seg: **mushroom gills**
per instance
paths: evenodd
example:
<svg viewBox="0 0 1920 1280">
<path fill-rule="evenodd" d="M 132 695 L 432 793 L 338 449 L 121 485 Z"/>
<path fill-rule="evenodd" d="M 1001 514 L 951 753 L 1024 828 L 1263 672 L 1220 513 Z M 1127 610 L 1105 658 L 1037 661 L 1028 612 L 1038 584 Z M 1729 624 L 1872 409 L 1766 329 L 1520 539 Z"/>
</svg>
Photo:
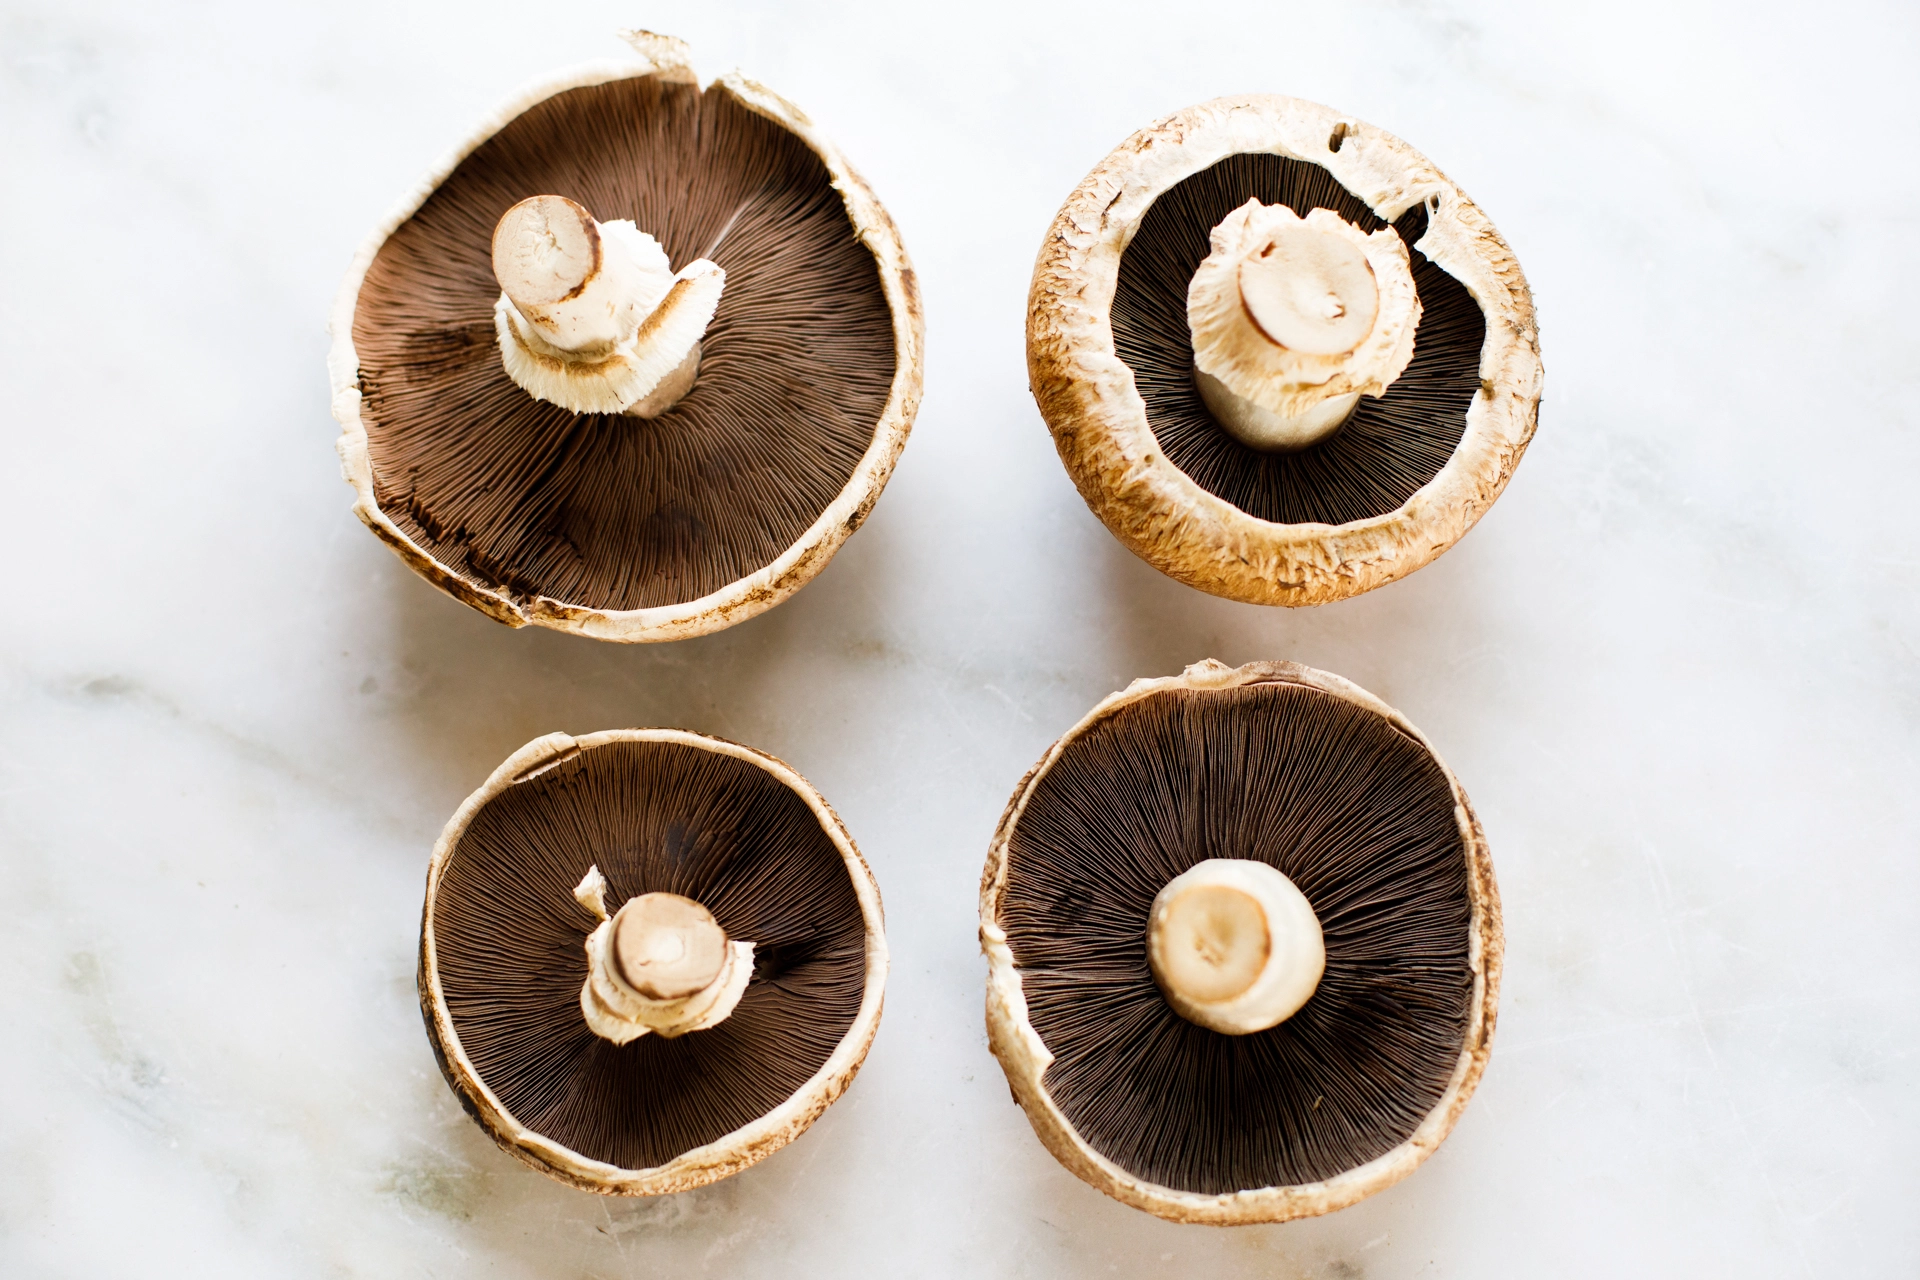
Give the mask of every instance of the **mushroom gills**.
<svg viewBox="0 0 1920 1280">
<path fill-rule="evenodd" d="M 654 892 L 632 897 L 611 917 L 605 911 L 606 881 L 595 864 L 574 890 L 574 898 L 601 920 L 585 942 L 589 975 L 581 987 L 580 1006 L 587 1025 L 601 1038 L 623 1045 L 650 1033 L 670 1038 L 717 1026 L 735 1010 L 754 972 L 754 943 L 730 940 L 704 905 L 676 893 Z"/>
<path fill-rule="evenodd" d="M 618 413 L 652 419 L 672 408 L 692 386 L 698 370 L 702 337 L 712 320 L 724 288 L 726 271 L 702 256 L 675 273 L 659 243 L 628 219 L 599 223 L 580 203 L 549 193 L 521 200 L 498 221 L 491 243 L 492 272 L 503 290 L 494 309 L 497 340 L 506 374 L 532 396 L 577 413 Z"/>
<path fill-rule="evenodd" d="M 1253 859 L 1206 859 L 1168 882 L 1155 899 L 1148 925 L 1148 960 L 1157 983 L 1173 1009 L 1190 1022 L 1224 1034 L 1243 1035 L 1265 1030 L 1287 1020 L 1312 997 L 1326 968 L 1326 952 L 1321 926 L 1310 903 L 1293 882 L 1271 865 Z"/>
</svg>

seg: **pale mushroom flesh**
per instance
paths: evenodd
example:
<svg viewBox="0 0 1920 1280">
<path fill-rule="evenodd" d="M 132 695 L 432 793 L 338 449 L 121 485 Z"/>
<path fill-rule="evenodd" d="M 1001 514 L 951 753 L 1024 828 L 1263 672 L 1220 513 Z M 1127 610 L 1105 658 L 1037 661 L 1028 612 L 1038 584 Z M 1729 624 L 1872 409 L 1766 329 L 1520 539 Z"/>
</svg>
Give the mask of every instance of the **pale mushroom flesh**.
<svg viewBox="0 0 1920 1280">
<path fill-rule="evenodd" d="M 575 888 L 572 896 L 602 921 L 586 940 L 587 976 L 580 990 L 581 1013 L 596 1036 L 623 1045 L 650 1033 L 670 1038 L 715 1027 L 735 1010 L 753 974 L 754 944 L 730 939 L 707 908 L 685 895 L 656 891 L 633 896 L 610 917 L 605 912 L 606 881 L 595 864 Z"/>
<path fill-rule="evenodd" d="M 675 272 L 659 242 L 628 219 L 599 223 L 585 207 L 561 195 L 542 194 L 522 200 L 503 213 L 491 241 L 491 266 L 502 291 L 495 305 L 496 335 L 505 372 L 530 395 L 574 412 L 618 413 L 649 419 L 668 411 L 691 389 L 699 368 L 700 342 L 720 303 L 726 271 L 702 256 Z"/>
<path fill-rule="evenodd" d="M 1248 859 L 1213 858 L 1202 861 L 1171 880 L 1155 898 L 1148 926 L 1148 959 L 1160 989 L 1174 1009 L 1190 1022 L 1227 1035 L 1245 1035 L 1275 1026 L 1292 1016 L 1312 997 L 1325 970 L 1326 955 L 1322 930 L 1310 903 L 1289 878 L 1268 863 Z"/>
<path fill-rule="evenodd" d="M 1366 233 L 1330 210 L 1315 207 L 1303 218 L 1285 204 L 1264 205 L 1256 196 L 1231 212 L 1210 230 L 1210 252 L 1194 272 L 1187 291 L 1188 319 L 1198 390 L 1222 427 L 1252 449 L 1290 451 L 1308 447 L 1345 424 L 1362 395 L 1381 396 L 1411 361 L 1420 308 L 1404 243 L 1391 227 Z"/>
</svg>

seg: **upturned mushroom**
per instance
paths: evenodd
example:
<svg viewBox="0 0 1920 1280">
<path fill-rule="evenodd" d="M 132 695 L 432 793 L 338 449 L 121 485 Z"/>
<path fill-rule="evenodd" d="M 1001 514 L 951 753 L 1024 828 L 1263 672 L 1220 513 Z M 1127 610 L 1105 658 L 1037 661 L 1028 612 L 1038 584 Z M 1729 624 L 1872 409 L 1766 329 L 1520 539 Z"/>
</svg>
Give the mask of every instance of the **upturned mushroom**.
<svg viewBox="0 0 1920 1280">
<path fill-rule="evenodd" d="M 540 737 L 507 759 L 450 820 L 432 855 L 422 924 L 419 988 L 429 1038 L 448 1082 L 483 1129 L 510 1154 L 565 1182 L 604 1194 L 647 1195 L 690 1189 L 736 1173 L 796 1138 L 847 1088 L 871 1044 L 881 1011 L 887 959 L 879 895 L 870 873 L 836 815 L 814 789 L 782 762 L 748 748 L 682 731 L 654 729 Z"/>
<path fill-rule="evenodd" d="M 1535 428 L 1541 373 L 1531 297 L 1516 260 L 1484 214 L 1447 178 L 1401 140 L 1314 103 L 1253 94 L 1192 106 L 1134 135 L 1093 170 L 1062 206 L 1039 253 L 1028 303 L 1029 382 L 1064 463 L 1088 505 L 1127 547 L 1167 574 L 1212 593 L 1259 604 L 1313 605 L 1367 591 L 1423 566 L 1461 538 L 1505 487 Z"/>
<path fill-rule="evenodd" d="M 923 328 L 916 282 L 894 224 L 866 184 L 799 108 L 736 72 L 700 88 L 680 40 L 629 31 L 639 61 L 575 70 L 518 96 L 455 150 L 374 234 L 353 263 L 333 312 L 330 365 L 344 474 L 356 491 L 355 513 L 415 570 L 448 594 L 513 627 L 531 623 L 614 641 L 674 640 L 723 628 L 782 602 L 818 572 L 871 510 L 904 444 L 920 399 Z"/>
<path fill-rule="evenodd" d="M 1013 795 L 997 830 L 983 875 L 980 934 L 988 962 L 988 1040 L 1040 1140 L 1072 1172 L 1112 1197 L 1170 1220 L 1222 1225 L 1280 1221 L 1338 1210 L 1409 1175 L 1445 1138 L 1473 1093 L 1487 1060 L 1495 1021 L 1502 941 L 1498 899 L 1484 837 L 1459 782 L 1405 717 L 1341 678 L 1293 663 L 1200 664 L 1173 678 L 1141 680 L 1105 700 L 1054 744 Z"/>
</svg>

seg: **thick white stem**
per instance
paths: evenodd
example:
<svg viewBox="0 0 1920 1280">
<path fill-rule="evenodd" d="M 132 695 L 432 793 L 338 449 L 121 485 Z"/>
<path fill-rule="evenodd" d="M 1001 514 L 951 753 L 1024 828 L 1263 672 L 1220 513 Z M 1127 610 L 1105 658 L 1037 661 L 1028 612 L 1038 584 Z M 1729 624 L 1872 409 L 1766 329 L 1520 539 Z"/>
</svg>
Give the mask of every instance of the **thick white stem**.
<svg viewBox="0 0 1920 1280">
<path fill-rule="evenodd" d="M 1197 386 L 1213 417 L 1240 442 L 1268 452 L 1306 448 L 1343 426 L 1364 394 L 1380 395 L 1410 362 L 1419 307 L 1405 247 L 1391 227 L 1367 235 L 1328 210 L 1315 209 L 1303 220 L 1285 206 L 1265 206 L 1252 199 L 1212 229 L 1210 252 L 1189 283 L 1188 312 Z"/>
<path fill-rule="evenodd" d="M 1273 412 L 1252 400 L 1235 394 L 1225 383 L 1196 367 L 1194 381 L 1209 412 L 1237 441 L 1264 452 L 1293 452 L 1310 446 L 1343 427 L 1359 404 L 1360 394 L 1356 392 L 1323 400 L 1302 412 L 1290 415 Z"/>
<path fill-rule="evenodd" d="M 659 243 L 628 220 L 598 223 L 584 207 L 564 197 L 542 194 L 511 207 L 497 225 L 492 243 L 492 266 L 503 291 L 496 305 L 496 330 L 505 370 L 528 393 L 576 412 L 622 413 L 651 418 L 671 408 L 692 386 L 698 371 L 700 343 L 724 289 L 725 271 L 702 258 L 675 273 Z"/>
<path fill-rule="evenodd" d="M 1170 881 L 1155 899 L 1148 923 L 1148 950 L 1151 969 L 1170 1005 L 1187 1020 L 1225 1034 L 1247 1034 L 1267 1029 L 1290 1017 L 1311 998 L 1325 969 L 1323 932 L 1308 900 L 1286 876 L 1267 863 L 1238 859 L 1209 859 Z"/>
<path fill-rule="evenodd" d="M 602 919 L 587 941 L 588 977 L 581 990 L 581 1011 L 590 1028 L 599 1036 L 621 1045 L 652 1032 L 669 1038 L 715 1026 L 732 1013 L 748 985 L 753 969 L 753 943 L 729 940 L 711 914 L 697 902 L 675 894 L 653 893 L 632 898 L 611 919 L 605 916 L 605 882 L 595 867 L 575 890 L 575 897 Z"/>
</svg>

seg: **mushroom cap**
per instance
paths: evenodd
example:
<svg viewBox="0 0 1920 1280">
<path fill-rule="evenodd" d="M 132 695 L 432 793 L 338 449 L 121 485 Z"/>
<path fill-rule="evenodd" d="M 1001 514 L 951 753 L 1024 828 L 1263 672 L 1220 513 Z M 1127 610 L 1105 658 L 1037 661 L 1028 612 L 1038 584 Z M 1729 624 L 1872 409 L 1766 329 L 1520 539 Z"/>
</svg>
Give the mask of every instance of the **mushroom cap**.
<svg viewBox="0 0 1920 1280">
<path fill-rule="evenodd" d="M 1067 197 L 1039 253 L 1029 296 L 1027 334 L 1030 385 L 1068 471 L 1090 508 L 1129 549 L 1168 575 L 1213 594 L 1254 603 L 1309 606 L 1361 593 L 1419 568 L 1457 541 L 1501 493 L 1534 431 L 1542 375 L 1531 295 L 1514 256 L 1486 216 L 1430 162 L 1399 139 L 1308 101 L 1246 94 L 1192 106 L 1138 132 L 1113 152 Z M 1259 454 L 1218 428 L 1192 383 L 1184 290 L 1214 224 L 1252 197 L 1306 211 L 1326 206 L 1367 233 L 1391 223 L 1415 252 L 1415 280 L 1423 311 L 1411 364 L 1381 399 L 1364 397 L 1346 427 L 1296 454 Z"/>
<path fill-rule="evenodd" d="M 1495 1021 L 1502 943 L 1500 908 L 1484 836 L 1458 782 L 1416 728 L 1385 704 L 1342 678 L 1293 663 L 1252 663 L 1234 670 L 1209 660 L 1174 678 L 1140 680 L 1106 699 L 1054 744 L 1016 790 L 998 826 L 982 879 L 981 940 L 989 962 L 987 1021 L 990 1045 L 1042 1143 L 1071 1171 L 1107 1195 L 1170 1220 L 1223 1225 L 1281 1221 L 1338 1210 L 1405 1177 L 1440 1144 L 1466 1105 L 1486 1064 Z M 1311 999 L 1282 1024 L 1250 1035 L 1223 1035 L 1186 1021 L 1165 1002 L 1148 964 L 1145 929 L 1157 894 L 1175 875 L 1216 856 L 1273 864 L 1307 896 L 1325 931 L 1325 971 Z"/>
<path fill-rule="evenodd" d="M 880 1017 L 887 962 L 881 903 L 872 875 L 834 811 L 806 781 L 780 760 L 743 746 L 681 730 L 647 729 L 541 737 L 514 753 L 466 800 L 442 832 L 430 863 L 421 938 L 419 993 L 429 1037 L 447 1080 L 473 1118 L 511 1155 L 565 1182 L 603 1194 L 650 1195 L 690 1189 L 736 1173 L 795 1139 L 845 1090 L 867 1054 Z M 755 943 L 753 979 L 724 1023 L 673 1038 L 650 1034 L 620 1046 L 594 1035 L 580 1013 L 586 939 L 599 921 L 573 894 L 590 865 L 606 876 L 609 909 L 647 893 L 677 894 L 706 908 L 729 937 Z"/>
<path fill-rule="evenodd" d="M 678 42 L 653 37 L 640 63 L 596 64 L 542 83 L 511 100 L 437 167 L 365 243 L 348 273 L 332 313 L 330 371 L 344 475 L 356 491 L 355 513 L 415 570 L 448 594 L 513 627 L 530 623 L 617 642 L 673 640 L 719 630 L 776 605 L 804 585 L 862 522 L 889 477 L 920 403 L 923 327 L 917 284 L 895 226 L 868 186 L 798 107 L 736 73 L 700 90 Z M 656 418 L 574 413 L 531 398 L 508 378 L 496 347 L 491 243 L 500 215 L 536 194 L 573 198 L 600 220 L 631 219 L 661 242 L 677 265 L 708 256 L 730 275 L 703 345 L 700 377 L 684 400 Z"/>
</svg>

